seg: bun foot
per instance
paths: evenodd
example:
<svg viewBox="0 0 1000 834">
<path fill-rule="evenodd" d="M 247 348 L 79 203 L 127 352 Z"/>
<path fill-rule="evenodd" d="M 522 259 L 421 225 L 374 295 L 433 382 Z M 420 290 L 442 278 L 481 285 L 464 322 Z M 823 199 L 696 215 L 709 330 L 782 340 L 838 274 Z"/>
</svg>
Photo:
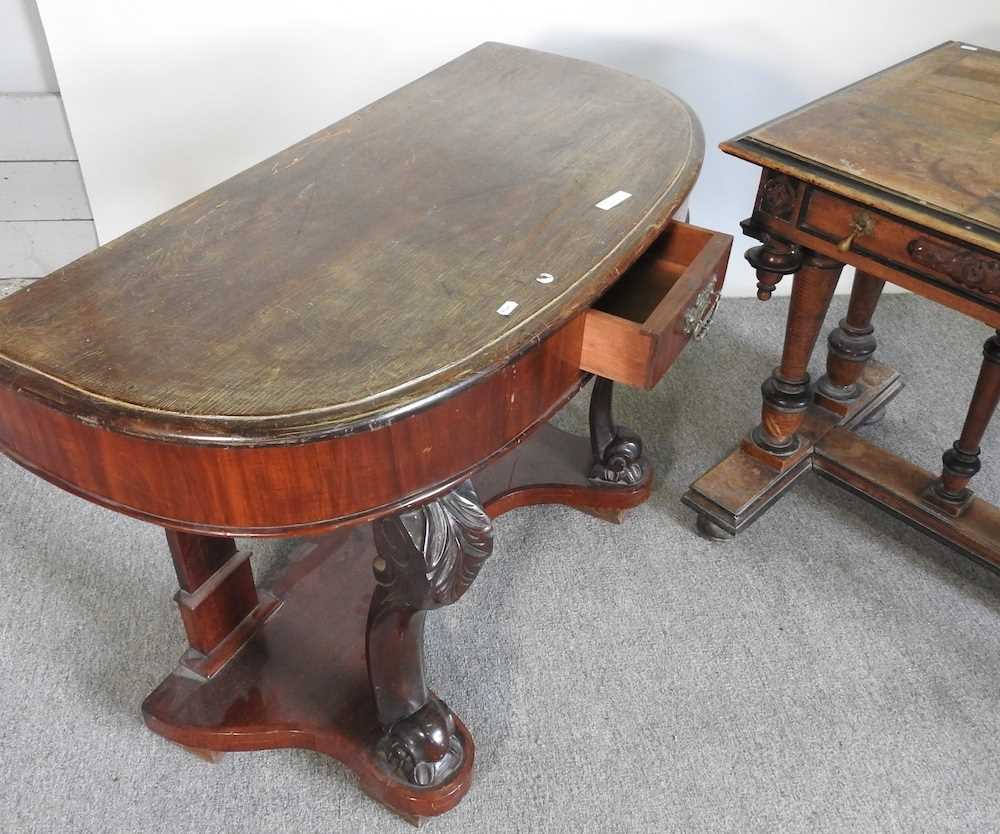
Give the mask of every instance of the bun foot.
<svg viewBox="0 0 1000 834">
<path fill-rule="evenodd" d="M 735 536 L 730 532 L 721 527 L 712 518 L 700 512 L 697 517 L 696 526 L 700 535 L 707 540 L 720 542 L 732 540 Z"/>
<path fill-rule="evenodd" d="M 874 426 L 880 424 L 884 419 L 886 415 L 886 409 L 884 405 L 865 417 L 858 425 L 859 428 L 869 426 Z"/>
<path fill-rule="evenodd" d="M 225 754 L 223 751 L 214 750 L 189 746 L 180 744 L 177 744 L 177 746 L 198 758 L 211 764 L 215 764 L 221 761 Z"/>
</svg>

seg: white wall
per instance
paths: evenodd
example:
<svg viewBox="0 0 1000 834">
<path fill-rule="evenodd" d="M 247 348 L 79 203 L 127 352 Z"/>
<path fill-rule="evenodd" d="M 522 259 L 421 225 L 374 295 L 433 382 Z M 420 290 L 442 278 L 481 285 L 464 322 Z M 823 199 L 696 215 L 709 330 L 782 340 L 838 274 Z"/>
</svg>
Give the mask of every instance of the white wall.
<svg viewBox="0 0 1000 834">
<path fill-rule="evenodd" d="M 0 0 L 0 297 L 78 258 L 98 244 L 73 146 L 35 0 Z"/>
<path fill-rule="evenodd" d="M 736 233 L 751 204 L 757 174 L 752 166 L 724 156 L 714 148 L 720 140 L 944 40 L 958 39 L 1000 49 L 1000 3 L 996 0 L 952 0 L 947 3 L 853 0 L 822 4 L 768 0 L 702 0 L 674 4 L 660 0 L 506 0 L 484 4 L 465 1 L 347 4 L 325 0 L 172 0 L 39 0 L 101 240 L 105 241 L 358 108 L 484 40 L 499 40 L 596 61 L 657 81 L 685 98 L 701 116 L 709 146 L 704 170 L 691 203 L 695 222 Z M 753 294 L 754 277 L 739 255 L 750 242 L 738 237 L 728 285 L 730 292 Z"/>
<path fill-rule="evenodd" d="M 55 74 L 46 44 L 41 23 L 34 0 L 0 0 L 0 93 L 46 93 L 59 91 Z"/>
</svg>

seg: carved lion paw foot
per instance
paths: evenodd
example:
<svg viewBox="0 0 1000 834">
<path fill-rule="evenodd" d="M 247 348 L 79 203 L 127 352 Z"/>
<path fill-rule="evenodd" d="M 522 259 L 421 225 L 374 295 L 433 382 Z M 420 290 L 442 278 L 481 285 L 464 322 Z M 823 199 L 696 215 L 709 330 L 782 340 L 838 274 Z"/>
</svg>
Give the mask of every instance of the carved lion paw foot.
<svg viewBox="0 0 1000 834">
<path fill-rule="evenodd" d="M 397 778 L 411 785 L 419 787 L 432 787 L 444 783 L 459 767 L 463 761 L 464 753 L 461 741 L 456 732 L 453 716 L 447 706 L 433 696 L 421 709 L 409 716 L 396 722 L 379 743 L 379 753 L 387 769 Z"/>
</svg>

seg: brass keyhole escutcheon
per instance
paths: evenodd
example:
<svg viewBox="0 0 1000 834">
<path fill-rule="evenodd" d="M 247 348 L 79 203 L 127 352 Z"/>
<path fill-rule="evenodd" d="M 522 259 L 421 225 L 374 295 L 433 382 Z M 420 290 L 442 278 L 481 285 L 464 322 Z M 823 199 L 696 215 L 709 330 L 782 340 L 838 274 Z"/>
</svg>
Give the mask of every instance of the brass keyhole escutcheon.
<svg viewBox="0 0 1000 834">
<path fill-rule="evenodd" d="M 856 237 L 871 234 L 874 229 L 875 223 L 871 216 L 866 212 L 856 212 L 852 220 L 849 234 L 837 244 L 837 249 L 842 252 L 846 252 L 850 250 Z"/>
</svg>

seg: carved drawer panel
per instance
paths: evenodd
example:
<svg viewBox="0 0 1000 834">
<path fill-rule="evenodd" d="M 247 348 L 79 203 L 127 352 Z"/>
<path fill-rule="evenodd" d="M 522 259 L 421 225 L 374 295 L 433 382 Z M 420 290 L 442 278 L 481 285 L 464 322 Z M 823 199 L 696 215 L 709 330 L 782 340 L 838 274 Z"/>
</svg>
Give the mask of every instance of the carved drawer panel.
<svg viewBox="0 0 1000 834">
<path fill-rule="evenodd" d="M 886 265 L 952 288 L 956 288 L 1000 307 L 1000 258 L 964 243 L 957 242 L 860 204 L 817 188 L 811 188 L 806 191 L 799 214 L 798 227 L 815 236 L 840 244 L 845 250 L 869 257 Z"/>
<path fill-rule="evenodd" d="M 646 390 L 654 387 L 690 340 L 704 335 L 715 309 L 724 279 L 732 240 L 731 236 L 675 221 L 585 314 L 580 369 Z"/>
</svg>

